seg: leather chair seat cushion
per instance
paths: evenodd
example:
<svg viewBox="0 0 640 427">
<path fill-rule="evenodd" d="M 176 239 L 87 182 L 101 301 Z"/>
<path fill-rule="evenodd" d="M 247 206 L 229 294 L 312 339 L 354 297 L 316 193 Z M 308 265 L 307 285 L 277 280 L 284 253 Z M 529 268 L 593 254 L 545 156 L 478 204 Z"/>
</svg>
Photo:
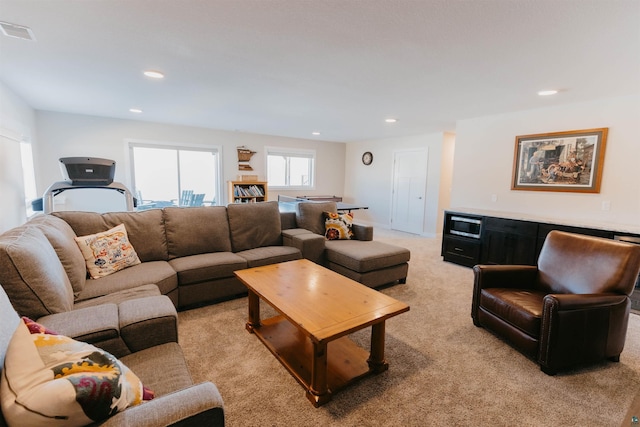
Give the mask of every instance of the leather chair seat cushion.
<svg viewBox="0 0 640 427">
<path fill-rule="evenodd" d="M 482 290 L 480 298 L 480 306 L 494 315 L 533 337 L 539 338 L 540 334 L 543 303 L 543 299 L 547 293 L 542 291 L 505 288 L 488 288 Z"/>
<path fill-rule="evenodd" d="M 405 248 L 376 241 L 342 240 L 325 241 L 327 261 L 340 265 L 349 269 L 360 273 L 364 273 L 381 269 L 406 263 L 410 260 L 410 251 Z"/>
<path fill-rule="evenodd" d="M 177 273 L 181 285 L 188 285 L 216 279 L 225 278 L 234 276 L 233 271 L 247 268 L 247 261 L 239 255 L 229 252 L 217 252 L 211 253 L 195 255 L 173 259 L 169 263 Z"/>
</svg>

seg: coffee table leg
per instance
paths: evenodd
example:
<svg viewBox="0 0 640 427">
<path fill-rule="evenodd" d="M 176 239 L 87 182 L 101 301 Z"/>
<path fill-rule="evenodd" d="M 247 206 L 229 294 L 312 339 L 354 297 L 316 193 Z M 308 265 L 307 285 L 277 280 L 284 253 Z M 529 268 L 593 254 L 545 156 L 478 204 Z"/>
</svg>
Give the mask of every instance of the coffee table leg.
<svg viewBox="0 0 640 427">
<path fill-rule="evenodd" d="M 382 372 L 388 369 L 388 364 L 384 358 L 385 336 L 385 322 L 383 321 L 372 325 L 371 338 L 371 349 L 370 356 L 367 362 L 371 370 L 376 373 Z"/>
<path fill-rule="evenodd" d="M 307 397 L 316 408 L 326 403 L 331 400 L 331 394 L 328 389 L 327 384 L 327 342 L 315 343 L 313 343 L 313 356 L 311 374 L 311 383 L 306 393 Z"/>
<path fill-rule="evenodd" d="M 250 290 L 248 290 L 248 321 L 246 325 L 246 329 L 253 334 L 254 329 L 260 327 L 261 323 L 260 318 L 260 300 L 257 294 Z"/>
</svg>

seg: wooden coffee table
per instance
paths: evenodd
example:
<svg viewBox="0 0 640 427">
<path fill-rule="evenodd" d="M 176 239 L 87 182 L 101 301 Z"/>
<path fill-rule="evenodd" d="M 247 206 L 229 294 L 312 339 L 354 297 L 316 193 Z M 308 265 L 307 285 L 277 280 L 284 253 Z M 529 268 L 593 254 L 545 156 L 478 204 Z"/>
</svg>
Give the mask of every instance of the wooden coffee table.
<svg viewBox="0 0 640 427">
<path fill-rule="evenodd" d="M 384 356 L 385 320 L 409 310 L 408 305 L 307 260 L 299 260 L 236 271 L 236 276 L 247 286 L 249 311 L 247 330 L 255 334 L 305 389 L 307 398 L 317 407 L 331 400 L 332 394 L 364 376 L 385 371 L 389 368 Z M 347 334 L 371 326 L 371 343 L 369 352 L 355 344 Z M 260 300 L 265 301 L 280 314 L 265 320 L 260 320 Z"/>
</svg>

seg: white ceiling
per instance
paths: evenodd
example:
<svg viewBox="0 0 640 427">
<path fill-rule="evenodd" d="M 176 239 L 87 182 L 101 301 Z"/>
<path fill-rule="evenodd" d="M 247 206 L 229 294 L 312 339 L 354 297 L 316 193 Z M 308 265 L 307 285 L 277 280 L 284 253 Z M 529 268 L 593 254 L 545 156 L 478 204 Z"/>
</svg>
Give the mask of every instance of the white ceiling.
<svg viewBox="0 0 640 427">
<path fill-rule="evenodd" d="M 37 42 L 0 36 L 0 79 L 35 109 L 179 124 L 209 128 L 332 141 L 352 141 L 455 130 L 456 120 L 486 115 L 640 93 L 640 0 L 140 0 L 0 0 L 0 21 L 31 27 Z M 142 76 L 144 69 L 161 70 L 167 77 L 160 82 Z M 549 88 L 561 90 L 554 97 L 538 97 L 536 91 Z M 397 124 L 383 123 L 386 117 L 398 117 Z M 136 116 L 128 111 L 133 106 L 145 111 Z"/>
</svg>

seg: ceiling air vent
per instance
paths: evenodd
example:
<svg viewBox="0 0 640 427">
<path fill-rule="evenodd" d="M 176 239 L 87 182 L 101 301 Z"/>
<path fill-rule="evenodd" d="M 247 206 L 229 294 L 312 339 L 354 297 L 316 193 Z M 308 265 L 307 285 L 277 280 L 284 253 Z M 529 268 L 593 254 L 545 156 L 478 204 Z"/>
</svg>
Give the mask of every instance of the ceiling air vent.
<svg viewBox="0 0 640 427">
<path fill-rule="evenodd" d="M 35 37 L 31 29 L 28 27 L 14 24 L 5 22 L 0 22 L 0 29 L 5 36 L 19 38 L 21 39 L 35 41 Z"/>
</svg>

